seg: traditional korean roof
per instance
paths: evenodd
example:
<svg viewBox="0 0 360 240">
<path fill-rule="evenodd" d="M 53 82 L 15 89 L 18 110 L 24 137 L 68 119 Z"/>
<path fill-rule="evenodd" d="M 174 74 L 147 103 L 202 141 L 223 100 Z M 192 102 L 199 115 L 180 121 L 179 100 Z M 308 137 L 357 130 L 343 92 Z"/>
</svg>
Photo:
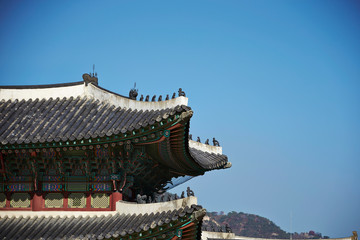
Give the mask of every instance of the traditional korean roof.
<svg viewBox="0 0 360 240">
<path fill-rule="evenodd" d="M 184 105 L 178 105 L 171 108 L 162 109 L 134 110 L 118 106 L 86 96 L 82 97 L 78 96 L 77 98 L 72 97 L 41 99 L 17 100 L 0 101 L 1 116 L 0 122 L 1 129 L 0 138 L 1 144 L 20 144 L 68 141 L 87 139 L 114 135 L 140 129 L 161 121 L 180 113 L 191 110 L 191 108 Z"/>
<path fill-rule="evenodd" d="M 187 105 L 188 99 L 179 92 L 179 96 L 168 100 L 140 101 L 111 92 L 84 78 L 85 81 L 72 83 L 48 85 L 20 86 L 0 86 L 0 149 L 4 152 L 46 149 L 60 151 L 65 148 L 80 147 L 86 149 L 94 145 L 109 144 L 115 145 L 130 144 L 146 146 L 148 152 L 162 164 L 172 169 L 169 176 L 200 175 L 209 170 L 226 168 L 232 165 L 228 163 L 227 156 L 222 154 L 221 147 L 210 146 L 188 140 L 189 130 L 189 122 L 194 112 Z"/>
<path fill-rule="evenodd" d="M 187 99 L 182 97 L 160 102 L 146 102 L 136 101 L 120 95 L 111 92 L 92 84 L 85 85 L 85 83 L 77 83 L 60 85 L 30 86 L 26 88 L 22 86 L 18 88 L 14 87 L 0 87 L 0 94 L 1 98 L 0 107 L 1 116 L 0 123 L 1 128 L 0 137 L 0 141 L 3 145 L 8 144 L 36 143 L 68 141 L 110 136 L 128 132 L 149 126 L 182 112 L 191 111 L 191 108 L 187 106 Z"/>
<path fill-rule="evenodd" d="M 53 212 L 49 215 L 45 216 L 40 213 L 30 213 L 26 216 L 14 216 L 0 215 L 0 239 L 98 239 L 133 239 L 144 238 L 169 239 L 176 236 L 182 239 L 198 239 L 197 234 L 201 227 L 201 222 L 206 210 L 200 206 L 194 204 L 190 206 L 176 207 L 176 203 L 168 203 L 173 206 L 171 210 L 167 209 L 163 211 L 149 211 L 145 213 L 124 213 L 118 212 L 114 214 L 103 215 L 97 214 L 87 216 L 83 214 L 77 217 L 68 212 L 66 216 L 62 216 L 57 212 Z M 144 205 L 155 205 L 157 204 L 135 204 L 138 209 L 142 209 Z M 157 205 L 162 205 L 162 203 L 158 203 Z"/>
</svg>

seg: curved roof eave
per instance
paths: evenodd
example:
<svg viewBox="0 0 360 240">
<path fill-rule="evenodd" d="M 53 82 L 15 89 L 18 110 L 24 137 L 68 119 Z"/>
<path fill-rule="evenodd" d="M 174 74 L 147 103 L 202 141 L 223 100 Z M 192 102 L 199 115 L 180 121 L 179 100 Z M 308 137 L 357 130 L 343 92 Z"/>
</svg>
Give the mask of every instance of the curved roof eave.
<svg viewBox="0 0 360 240">
<path fill-rule="evenodd" d="M 218 169 L 222 169 L 232 167 L 226 155 L 222 154 L 222 147 L 212 146 L 188 140 L 189 124 L 192 112 L 188 117 L 178 121 L 179 125 L 175 125 L 171 131 L 170 138 L 166 141 L 162 142 L 157 145 L 161 162 L 172 169 L 173 174 L 180 176 L 196 176 L 204 174 L 207 171 Z M 184 115 L 187 113 L 181 113 Z"/>
<path fill-rule="evenodd" d="M 209 170 L 231 168 L 231 164 L 232 163 L 228 162 L 228 158 L 226 155 L 222 154 L 222 147 L 218 146 L 213 146 L 193 141 L 194 140 L 189 140 L 188 143 L 189 148 L 189 152 L 191 156 L 200 166 L 208 171 L 210 171 Z"/>
</svg>

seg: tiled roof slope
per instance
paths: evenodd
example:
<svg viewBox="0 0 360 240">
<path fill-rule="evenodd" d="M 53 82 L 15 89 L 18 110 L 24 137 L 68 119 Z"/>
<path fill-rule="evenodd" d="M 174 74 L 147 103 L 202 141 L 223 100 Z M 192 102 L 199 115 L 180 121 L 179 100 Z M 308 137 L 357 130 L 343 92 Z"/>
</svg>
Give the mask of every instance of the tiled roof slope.
<svg viewBox="0 0 360 240">
<path fill-rule="evenodd" d="M 139 101 L 122 96 L 90 83 L 76 82 L 77 83 L 25 86 L 0 86 L 0 145 L 19 144 L 31 144 L 51 142 L 62 142 L 107 137 L 130 132 L 149 126 L 175 115 L 186 112 L 191 117 L 192 113 L 191 108 L 187 106 L 187 98 L 183 96 L 163 101 L 151 102 Z M 185 145 L 191 156 L 205 170 L 209 170 L 230 167 L 226 155 L 222 155 L 221 147 L 210 146 L 190 141 Z M 175 138 L 174 142 L 180 140 Z"/>
<path fill-rule="evenodd" d="M 0 101 L 0 142 L 5 145 L 9 143 L 11 144 L 34 143 L 43 142 L 77 140 L 108 136 L 115 134 L 124 133 L 147 126 L 167 118 L 177 113 L 190 110 L 191 108 L 184 105 L 179 105 L 172 108 L 153 110 L 137 110 L 127 109 L 105 102 L 93 98 L 77 96 L 76 98 L 72 97 L 41 99 L 17 100 Z"/>
<path fill-rule="evenodd" d="M 145 237 L 150 229 L 151 230 L 161 226 L 165 227 L 172 222 L 175 226 L 177 219 L 188 216 L 197 211 L 204 211 L 200 205 L 193 205 L 190 207 L 186 207 L 170 211 L 147 214 L 118 214 L 108 216 L 82 217 L 75 218 L 74 216 L 61 218 L 59 217 L 20 217 L 19 218 L 13 217 L 10 218 L 5 216 L 0 218 L 0 239 L 103 239 L 120 238 L 133 235 L 134 240 L 140 232 Z"/>
<path fill-rule="evenodd" d="M 223 168 L 230 167 L 227 156 L 222 154 L 215 153 L 202 151 L 195 148 L 193 148 L 189 147 L 189 151 L 191 155 L 199 165 L 205 169 L 209 170 L 214 169 L 218 169 Z"/>
</svg>

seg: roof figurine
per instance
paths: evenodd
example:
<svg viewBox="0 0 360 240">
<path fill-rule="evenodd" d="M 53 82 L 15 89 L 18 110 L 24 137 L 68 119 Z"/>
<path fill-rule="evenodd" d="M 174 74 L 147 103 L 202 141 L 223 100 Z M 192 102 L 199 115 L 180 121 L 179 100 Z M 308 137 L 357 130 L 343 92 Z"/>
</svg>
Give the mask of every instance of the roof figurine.
<svg viewBox="0 0 360 240">
<path fill-rule="evenodd" d="M 227 224 L 226 223 L 225 229 L 227 233 L 232 233 L 232 231 L 231 227 Z"/>
<path fill-rule="evenodd" d="M 219 142 L 214 138 L 213 139 L 213 145 L 216 146 L 220 146 Z"/>
<path fill-rule="evenodd" d="M 146 203 L 147 197 L 146 195 L 142 195 L 142 196 L 139 194 L 137 194 L 137 203 L 142 204 Z"/>
<path fill-rule="evenodd" d="M 93 73 L 90 72 L 89 74 L 86 73 L 82 75 L 82 77 L 84 81 L 86 86 L 90 83 L 97 85 L 98 85 L 98 81 L 97 74 L 95 71 L 95 64 L 93 64 Z"/>
<path fill-rule="evenodd" d="M 351 236 L 351 240 L 358 240 L 358 236 L 357 231 L 353 231 L 353 235 Z"/>
<path fill-rule="evenodd" d="M 178 93 L 179 98 L 181 96 L 187 97 L 186 96 L 186 95 L 184 91 L 183 92 L 182 88 L 179 88 Z"/>
<path fill-rule="evenodd" d="M 209 145 L 209 140 L 208 138 L 205 142 L 206 145 Z"/>
<path fill-rule="evenodd" d="M 136 100 L 136 99 L 138 95 L 138 89 L 136 89 L 136 81 L 134 84 L 134 88 L 131 89 L 129 93 L 129 98 L 131 99 Z"/>
<path fill-rule="evenodd" d="M 197 142 L 201 143 L 200 137 L 198 135 L 197 140 Z"/>
<path fill-rule="evenodd" d="M 186 189 L 187 195 L 188 197 L 193 196 L 194 196 L 194 194 L 193 190 L 190 189 L 190 187 L 187 187 L 187 191 Z"/>
</svg>

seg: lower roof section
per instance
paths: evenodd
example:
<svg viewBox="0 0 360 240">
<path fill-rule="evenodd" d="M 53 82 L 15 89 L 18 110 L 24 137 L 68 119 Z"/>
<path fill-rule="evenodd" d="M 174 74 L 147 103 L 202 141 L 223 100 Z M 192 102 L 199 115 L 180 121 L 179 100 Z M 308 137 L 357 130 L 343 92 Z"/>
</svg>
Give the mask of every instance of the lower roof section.
<svg viewBox="0 0 360 240">
<path fill-rule="evenodd" d="M 202 221 L 202 218 L 205 214 L 205 209 L 198 205 L 190 204 L 197 200 L 188 198 L 185 202 L 181 202 L 185 205 L 179 207 L 180 202 L 173 201 L 159 204 L 157 207 L 152 204 L 133 204 L 130 210 L 126 208 L 126 203 L 119 203 L 119 207 L 125 207 L 113 213 L 109 214 L 99 213 L 90 215 L 85 213 L 75 215 L 68 211 L 66 215 L 53 212 L 49 216 L 41 212 L 32 212 L 33 215 L 20 215 L 13 212 L 2 212 L 0 216 L 0 239 L 104 239 L 129 239 L 150 238 L 165 239 L 184 236 L 196 236 L 196 231 L 191 230 Z M 120 210 L 128 211 L 124 213 Z M 164 205 L 162 209 L 160 205 Z"/>
</svg>

